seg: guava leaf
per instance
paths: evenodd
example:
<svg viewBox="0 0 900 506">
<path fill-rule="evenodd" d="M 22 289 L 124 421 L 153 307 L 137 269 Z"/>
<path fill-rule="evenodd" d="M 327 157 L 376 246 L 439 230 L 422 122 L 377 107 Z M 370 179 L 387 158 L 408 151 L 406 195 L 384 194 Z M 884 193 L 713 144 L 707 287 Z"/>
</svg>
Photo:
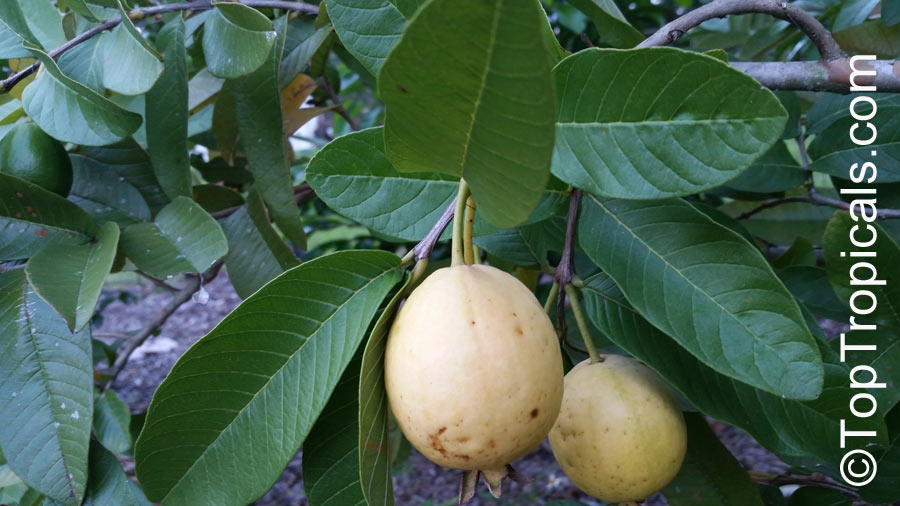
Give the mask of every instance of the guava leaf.
<svg viewBox="0 0 900 506">
<path fill-rule="evenodd" d="M 72 334 L 63 318 L 35 294 L 26 281 L 24 272 L 17 270 L 0 274 L 0 400 L 0 420 L 0 445 L 12 471 L 32 487 L 62 504 L 76 506 L 80 504 L 86 488 L 89 444 L 93 407 L 93 375 L 90 335 L 88 329 Z"/>
<path fill-rule="evenodd" d="M 93 426 L 93 431 L 99 441 L 107 450 L 119 454 L 126 454 L 131 453 L 133 442 L 129 429 L 131 418 L 129 408 L 112 389 L 108 389 L 95 398 Z"/>
<path fill-rule="evenodd" d="M 787 115 L 775 95 L 751 78 L 713 57 L 673 48 L 658 47 L 631 50 L 589 49 L 570 56 L 558 64 L 554 70 L 559 98 L 559 115 L 552 171 L 563 181 L 598 195 L 634 199 L 652 199 L 688 195 L 719 186 L 739 175 L 781 138 Z"/>
<path fill-rule="evenodd" d="M 95 241 L 79 245 L 48 245 L 37 252 L 29 259 L 25 269 L 29 281 L 36 293 L 64 317 L 70 330 L 78 332 L 91 321 L 104 282 L 111 269 L 116 253 L 120 233 L 117 224 L 107 221 L 100 229 Z"/>
<path fill-rule="evenodd" d="M 146 124 L 148 148 L 154 172 L 163 190 L 171 200 L 179 196 L 192 196 L 190 165 L 187 146 L 188 142 L 188 109 L 189 91 L 187 77 L 188 73 L 185 50 L 185 26 L 181 16 L 176 16 L 173 20 L 166 24 L 157 36 L 157 42 L 165 56 L 165 69 L 146 97 Z"/>
<path fill-rule="evenodd" d="M 425 1 L 421 0 L 325 0 L 327 11 L 336 32 L 343 45 L 373 76 L 377 76 L 380 69 L 390 52 L 400 39 L 407 22 Z"/>
<path fill-rule="evenodd" d="M 876 115 L 868 121 L 877 131 L 877 135 L 862 123 L 854 132 L 855 137 L 863 142 L 875 136 L 874 142 L 865 146 L 857 145 L 848 134 L 849 130 L 857 122 L 844 108 L 844 117 L 839 118 L 819 133 L 809 146 L 809 154 L 814 160 L 810 167 L 814 171 L 825 173 L 844 179 L 849 179 L 851 165 L 860 164 L 857 170 L 862 171 L 863 164 L 870 162 L 876 164 L 878 183 L 900 182 L 900 105 L 879 103 Z M 866 114 L 865 106 L 861 105 L 856 110 L 858 114 Z M 864 169 L 871 175 L 872 169 Z"/>
<path fill-rule="evenodd" d="M 113 145 L 95 148 L 82 149 L 81 154 L 89 160 L 90 165 L 100 170 L 104 170 L 119 177 L 122 181 L 133 185 L 143 197 L 152 213 L 156 213 L 170 202 L 160 186 L 154 174 L 149 155 L 132 139 L 127 140 Z"/>
<path fill-rule="evenodd" d="M 364 350 L 359 374 L 358 393 L 359 404 L 358 421 L 358 468 L 363 494 L 369 506 L 394 506 L 391 457 L 388 444 L 390 410 L 386 393 L 384 379 L 384 358 L 387 336 L 398 306 L 406 291 L 411 278 L 405 277 L 394 296 L 385 307 L 375 324 Z"/>
<path fill-rule="evenodd" d="M 82 506 L 105 506 L 110 505 L 133 506 L 152 506 L 141 490 L 127 475 L 116 457 L 96 441 L 92 441 L 90 445 L 88 490 Z"/>
<path fill-rule="evenodd" d="M 382 300 L 403 275 L 396 255 L 379 251 L 348 251 L 321 257 L 289 270 L 252 295 L 180 358 L 155 394 L 135 450 L 136 471 L 148 499 L 168 505 L 244 505 L 265 494 L 300 447 L 362 339 Z"/>
<path fill-rule="evenodd" d="M 478 2 L 460 10 L 457 0 L 432 0 L 423 7 L 410 22 L 378 75 L 378 89 L 387 107 L 384 130 L 385 151 L 399 172 L 437 172 L 466 179 L 483 218 L 492 225 L 505 228 L 521 223 L 531 214 L 547 184 L 554 137 L 556 110 L 551 53 L 543 37 L 535 37 L 547 24 L 543 9 L 537 0 L 504 1 L 496 0 Z"/>
<path fill-rule="evenodd" d="M 307 166 L 307 179 L 317 196 L 331 208 L 361 224 L 386 235 L 407 240 L 418 240 L 425 236 L 456 195 L 458 181 L 436 174 L 398 172 L 384 153 L 383 128 L 373 128 L 346 135 L 331 142 L 318 152 Z"/>
<path fill-rule="evenodd" d="M 56 244 L 72 245 L 86 242 L 98 230 L 88 214 L 76 205 L 57 195 L 29 182 L 4 173 L 0 173 L 0 260 L 26 259 L 43 247 Z"/>
<path fill-rule="evenodd" d="M 227 240 L 219 224 L 196 203 L 185 197 L 179 197 L 159 212 L 152 223 L 140 223 L 128 226 L 123 231 L 121 237 L 121 250 L 139 269 L 153 277 L 160 279 L 186 272 L 204 272 L 218 259 L 224 256 L 228 251 Z"/>
<path fill-rule="evenodd" d="M 247 298 L 277 276 L 300 263 L 294 254 L 271 226 L 265 206 L 255 186 L 249 193 L 246 206 L 240 208 L 222 222 L 222 227 L 229 244 L 229 251 L 224 260 L 231 282 L 240 297 Z"/>
<path fill-rule="evenodd" d="M 138 222 L 151 220 L 151 211 L 138 189 L 116 173 L 90 159 L 80 155 L 69 155 L 73 168 L 73 185 L 68 199 L 83 209 L 100 225 L 112 221 L 123 227 Z"/>
<path fill-rule="evenodd" d="M 839 299 L 848 307 L 854 293 L 860 290 L 870 291 L 878 301 L 873 313 L 860 317 L 864 320 L 877 321 L 900 331 L 900 268 L 900 246 L 877 224 L 858 221 L 859 212 L 857 207 L 857 214 L 854 218 L 847 212 L 837 212 L 828 224 L 823 241 L 828 278 Z M 872 246 L 865 248 L 858 247 L 851 243 L 851 231 L 855 226 L 860 228 L 854 235 L 856 240 L 862 242 L 871 240 L 874 234 L 875 242 Z M 852 273 L 857 280 L 876 279 L 871 285 L 854 285 L 851 279 L 851 269 L 859 263 L 868 263 L 870 267 L 860 266 Z M 867 297 L 858 297 L 855 302 L 857 309 L 866 310 L 872 305 L 872 300 Z M 873 259 L 851 257 L 851 252 L 872 252 L 878 255 Z M 868 215 L 871 207 L 864 212 Z M 872 273 L 872 268 L 877 269 L 876 273 Z"/>
<path fill-rule="evenodd" d="M 268 53 L 266 62 L 252 73 L 235 81 L 235 116 L 242 143 L 247 155 L 248 165 L 256 184 L 276 223 L 288 239 L 296 246 L 304 249 L 306 240 L 298 209 L 293 197 L 293 181 L 286 152 L 285 138 L 282 131 L 283 119 L 278 73 L 284 45 L 285 22 L 283 17 L 278 24 L 279 38 Z"/>
<path fill-rule="evenodd" d="M 603 41 L 616 48 L 632 48 L 645 38 L 641 32 L 629 24 L 613 0 L 570 0 L 571 4 L 589 16 L 594 23 Z"/>
<path fill-rule="evenodd" d="M 474 242 L 485 251 L 514 265 L 519 266 L 537 268 L 548 264 L 547 252 L 552 251 L 561 252 L 565 234 L 566 221 L 565 217 L 559 216 L 539 222 L 502 230 L 474 238 Z"/>
<path fill-rule="evenodd" d="M 807 179 L 807 174 L 790 154 L 784 142 L 776 142 L 771 149 L 754 162 L 748 169 L 735 179 L 729 182 L 726 186 L 740 191 L 758 193 L 772 193 L 781 192 L 803 185 Z"/>
<path fill-rule="evenodd" d="M 120 17 L 124 20 L 111 31 L 102 35 L 99 51 L 102 56 L 102 82 L 105 87 L 113 92 L 125 95 L 140 95 L 150 90 L 159 78 L 164 69 L 162 56 L 141 36 L 119 1 Z"/>
<path fill-rule="evenodd" d="M 636 310 L 654 325 L 671 336 L 701 361 L 721 373 L 766 391 L 794 399 L 813 399 L 821 393 L 823 377 L 822 359 L 796 302 L 758 250 L 737 234 L 717 224 L 682 200 L 634 201 L 607 199 L 586 195 L 582 205 L 578 234 L 580 244 L 590 258 L 615 280 Z"/>
<path fill-rule="evenodd" d="M 100 94 L 104 94 L 103 77 L 103 60 L 100 43 L 103 37 L 92 38 L 75 46 L 61 55 L 57 61 L 61 71 L 65 75 L 95 91 Z"/>
<path fill-rule="evenodd" d="M 88 87 L 64 75 L 60 70 L 55 61 L 42 51 L 32 50 L 41 62 L 41 67 L 35 80 L 26 87 L 22 96 L 23 107 L 28 116 L 48 134 L 59 140 L 87 146 L 99 146 L 111 144 L 125 139 L 138 130 L 142 122 L 140 115 L 127 111 Z"/>
<path fill-rule="evenodd" d="M 252 73 L 266 62 L 276 39 L 276 33 L 271 20 L 251 7 L 236 3 L 217 2 L 214 9 L 205 22 L 203 38 L 203 48 L 208 70 L 215 76 L 223 78 L 235 78 Z"/>
<path fill-rule="evenodd" d="M 671 483 L 662 490 L 669 506 L 763 506 L 763 501 L 756 485 L 735 458 L 721 442 L 711 428 L 703 415 L 698 413 L 684 413 L 688 434 L 688 448 L 685 460 L 678 474 Z"/>
<path fill-rule="evenodd" d="M 309 434 L 303 445 L 302 472 L 306 497 L 311 506 L 320 506 L 330 504 L 353 506 L 368 506 L 360 485 L 359 461 L 358 457 L 359 426 L 357 417 L 359 406 L 360 353 L 357 354 L 345 370 L 326 405 Z"/>
</svg>

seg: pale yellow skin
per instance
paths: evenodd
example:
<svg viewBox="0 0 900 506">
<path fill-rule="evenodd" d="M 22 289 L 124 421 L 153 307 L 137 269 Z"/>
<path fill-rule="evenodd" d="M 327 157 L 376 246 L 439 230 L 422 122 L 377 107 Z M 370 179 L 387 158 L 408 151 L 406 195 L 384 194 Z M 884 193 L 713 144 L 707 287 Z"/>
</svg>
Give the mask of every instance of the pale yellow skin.
<svg viewBox="0 0 900 506">
<path fill-rule="evenodd" d="M 563 374 L 559 345 L 553 326 L 534 295 L 514 277 L 493 267 L 473 265 L 444 268 L 436 271 L 414 290 L 399 312 L 390 331 L 385 356 L 385 381 L 390 404 L 401 430 L 414 447 L 432 461 L 443 466 L 458 469 L 497 469 L 531 451 L 546 437 L 558 414 L 563 394 Z"/>
<path fill-rule="evenodd" d="M 559 418 L 550 433 L 550 442 L 555 456 L 566 474 L 578 488 L 595 497 L 610 502 L 640 501 L 665 487 L 677 474 L 685 457 L 687 438 L 684 418 L 667 385 L 651 370 L 631 358 L 605 354 L 603 362 L 592 364 L 587 360 L 576 365 L 565 377 L 565 392 Z"/>
</svg>

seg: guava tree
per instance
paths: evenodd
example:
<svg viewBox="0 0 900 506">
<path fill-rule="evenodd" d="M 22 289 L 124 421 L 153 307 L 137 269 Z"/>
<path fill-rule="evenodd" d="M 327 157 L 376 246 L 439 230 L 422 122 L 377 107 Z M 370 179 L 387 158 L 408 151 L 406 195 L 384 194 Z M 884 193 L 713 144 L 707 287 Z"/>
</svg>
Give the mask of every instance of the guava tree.
<svg viewBox="0 0 900 506">
<path fill-rule="evenodd" d="M 617 3 L 610 0 L 359 0 L 292 1 L 4 0 L 0 3 L 0 57 L 4 62 L 0 121 L 0 505 L 243 505 L 264 495 L 300 448 L 309 504 L 393 505 L 392 472 L 401 442 L 386 391 L 385 352 L 399 371 L 388 384 L 402 430 L 431 459 L 464 469 L 460 500 L 472 497 L 481 476 L 496 495 L 505 477 L 521 478 L 506 461 L 467 467 L 473 443 L 415 429 L 452 410 L 465 420 L 519 420 L 503 402 L 485 406 L 486 393 L 514 379 L 519 391 L 543 401 L 521 412 L 541 430 L 520 434 L 529 445 L 544 438 L 563 406 L 550 440 L 564 469 L 586 492 L 609 499 L 586 468 L 616 459 L 628 468 L 658 446 L 672 463 L 636 500 L 660 488 L 670 505 L 786 505 L 778 486 L 801 485 L 790 504 L 887 503 L 900 500 L 900 307 L 900 73 L 892 60 L 900 51 L 900 2 L 892 0 L 673 0 Z M 132 413 L 111 388 L 132 354 L 183 304 L 209 297 L 202 286 L 224 270 L 244 302 L 178 360 L 144 413 Z M 120 272 L 135 272 L 172 297 L 144 329 L 112 339 L 92 337 L 104 281 Z M 705 417 L 741 428 L 793 467 L 784 476 L 745 471 L 715 437 Z M 597 427 L 620 429 L 621 421 L 599 421 L 620 403 L 636 417 L 621 445 L 596 434 Z M 409 293 L 451 262 L 442 284 L 391 326 Z M 617 367 L 570 388 L 575 372 L 600 363 Z M 570 371 L 565 395 L 585 394 L 585 402 L 560 400 L 561 371 Z M 506 340 L 447 345 L 460 337 L 496 335 Z M 523 344 L 550 329 L 552 349 Z M 119 462 L 133 455 L 138 486 Z M 402 394 L 429 396 L 440 402 L 400 402 Z M 587 433 L 596 446 L 560 442 Z M 417 384 L 419 371 L 448 381 Z"/>
</svg>

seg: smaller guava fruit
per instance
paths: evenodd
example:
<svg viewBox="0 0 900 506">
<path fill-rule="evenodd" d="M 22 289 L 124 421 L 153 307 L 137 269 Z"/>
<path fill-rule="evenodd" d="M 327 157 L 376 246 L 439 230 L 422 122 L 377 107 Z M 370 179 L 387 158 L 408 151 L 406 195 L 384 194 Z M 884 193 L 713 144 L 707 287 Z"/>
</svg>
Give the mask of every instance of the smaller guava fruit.
<svg viewBox="0 0 900 506">
<path fill-rule="evenodd" d="M 61 143 L 47 134 L 34 123 L 28 122 L 17 125 L 6 134 L 0 142 L 0 171 L 30 182 L 50 191 L 65 197 L 69 194 L 73 180 L 73 170 L 68 154 Z"/>
<path fill-rule="evenodd" d="M 506 474 L 506 465 L 537 447 L 546 436 L 557 417 L 564 389 L 561 353 L 554 327 L 533 293 L 514 277 L 496 268 L 480 265 L 462 265 L 437 270 L 412 292 L 394 320 L 388 339 L 385 355 L 385 383 L 390 404 L 399 426 L 411 444 L 430 460 L 445 467 L 483 471 L 486 479 Z"/>
<path fill-rule="evenodd" d="M 678 473 L 686 453 L 687 437 L 684 418 L 668 386 L 651 370 L 633 359 L 615 355 L 605 355 L 600 362 L 592 363 L 587 360 L 576 365 L 565 377 L 565 388 L 560 414 L 549 436 L 554 455 L 566 474 L 578 488 L 591 495 L 608 502 L 640 501 L 665 487 Z"/>
</svg>

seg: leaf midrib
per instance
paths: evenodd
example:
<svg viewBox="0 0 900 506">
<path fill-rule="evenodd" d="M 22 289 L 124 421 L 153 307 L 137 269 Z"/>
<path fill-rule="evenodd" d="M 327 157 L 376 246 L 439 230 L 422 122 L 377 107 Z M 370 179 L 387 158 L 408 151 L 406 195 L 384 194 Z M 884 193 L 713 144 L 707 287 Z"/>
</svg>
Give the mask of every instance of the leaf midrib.
<svg viewBox="0 0 900 506">
<path fill-rule="evenodd" d="M 672 269 L 682 279 L 692 287 L 710 300 L 722 311 L 726 314 L 748 333 L 755 338 L 756 342 L 769 349 L 783 363 L 785 362 L 773 347 L 768 343 L 761 339 L 745 325 L 745 324 L 705 291 L 695 284 L 682 273 L 680 269 L 675 268 L 668 260 L 648 244 L 623 222 L 609 209 L 604 204 L 600 202 L 593 196 L 590 197 L 598 205 L 623 228 L 629 232 L 633 238 L 643 245 L 647 250 L 653 254 L 664 263 L 666 267 Z M 767 382 L 754 356 L 753 365 L 757 372 L 759 377 L 769 386 L 775 386 Z M 726 360 L 731 369 L 737 372 L 731 363 Z"/>
<path fill-rule="evenodd" d="M 209 449 L 214 446 L 221 437 L 233 427 L 233 422 L 239 418 L 245 411 L 269 385 L 275 377 L 281 373 L 287 365 L 293 362 L 295 358 L 314 337 L 317 336 L 322 327 L 339 313 L 342 309 L 359 296 L 370 286 L 374 283 L 395 270 L 397 268 L 392 268 L 383 272 L 369 281 L 361 287 L 348 299 L 343 303 L 336 307 L 334 311 L 318 325 L 317 329 L 309 336 L 304 341 L 289 357 L 284 363 L 252 396 L 239 411 L 235 415 L 226 427 L 217 435 L 215 439 L 208 444 L 204 450 L 182 474 L 180 478 L 172 484 L 169 490 L 160 502 L 164 502 L 178 487 L 207 453 Z M 144 460 L 152 456 L 155 452 L 148 455 Z"/>
</svg>

